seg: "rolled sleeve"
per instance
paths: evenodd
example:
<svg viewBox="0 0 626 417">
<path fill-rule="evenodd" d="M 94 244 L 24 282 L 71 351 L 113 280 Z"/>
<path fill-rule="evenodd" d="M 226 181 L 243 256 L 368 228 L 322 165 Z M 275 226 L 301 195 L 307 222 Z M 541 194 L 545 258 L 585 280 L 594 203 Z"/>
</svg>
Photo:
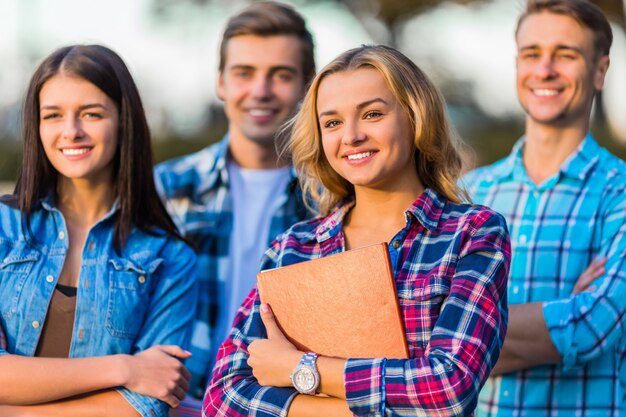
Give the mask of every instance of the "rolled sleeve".
<svg viewBox="0 0 626 417">
<path fill-rule="evenodd" d="M 384 389 L 384 359 L 376 358 L 378 359 L 347 359 L 344 371 L 344 379 L 346 394 L 346 400 L 350 410 L 354 414 L 358 416 L 381 416 L 382 414 L 384 397 L 383 393 Z"/>
<path fill-rule="evenodd" d="M 142 417 L 167 417 L 169 412 L 169 407 L 166 403 L 149 396 L 142 395 L 124 388 L 121 388 L 117 390 Z"/>
<path fill-rule="evenodd" d="M 592 284 L 597 288 L 593 291 L 579 293 L 565 299 L 545 302 L 543 306 L 543 315 L 552 340 L 563 359 L 563 368 L 568 369 L 575 368 L 597 358 L 612 349 L 625 332 L 626 324 L 626 195 L 623 188 L 612 188 L 612 199 L 609 195 L 604 199 L 607 206 L 603 210 L 602 224 L 598 227 L 602 235 L 600 247 L 601 254 L 608 259 L 605 267 L 606 273 Z"/>
</svg>

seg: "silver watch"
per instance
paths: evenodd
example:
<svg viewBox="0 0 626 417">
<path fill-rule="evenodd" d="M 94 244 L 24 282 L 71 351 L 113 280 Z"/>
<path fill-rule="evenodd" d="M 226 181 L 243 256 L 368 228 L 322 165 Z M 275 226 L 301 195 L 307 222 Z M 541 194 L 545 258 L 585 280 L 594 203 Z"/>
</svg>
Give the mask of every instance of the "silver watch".
<svg viewBox="0 0 626 417">
<path fill-rule="evenodd" d="M 295 367 L 290 376 L 292 383 L 296 390 L 302 394 L 313 395 L 316 393 L 320 383 L 320 376 L 315 363 L 318 356 L 316 353 L 309 352 L 304 354 L 296 367 Z"/>
</svg>

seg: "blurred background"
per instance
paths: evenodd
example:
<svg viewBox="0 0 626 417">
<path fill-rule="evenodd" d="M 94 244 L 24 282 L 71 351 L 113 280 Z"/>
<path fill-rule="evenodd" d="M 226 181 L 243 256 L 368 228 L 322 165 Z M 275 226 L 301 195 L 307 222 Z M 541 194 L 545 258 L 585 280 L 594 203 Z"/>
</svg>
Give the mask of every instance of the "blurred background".
<svg viewBox="0 0 626 417">
<path fill-rule="evenodd" d="M 105 2 L 88 0 L 0 0 L 0 192 L 10 190 L 20 163 L 20 108 L 30 76 L 42 58 L 58 47 L 75 43 L 100 43 L 112 48 L 124 58 L 140 88 L 155 141 L 155 160 L 160 161 L 199 149 L 221 138 L 226 129 L 226 121 L 216 91 L 218 44 L 227 18 L 251 2 L 240 0 L 109 0 Z M 517 17 L 523 8 L 524 0 L 287 0 L 304 15 L 315 38 L 318 69 L 344 50 L 365 43 L 384 43 L 397 47 L 411 58 L 433 79 L 446 98 L 452 119 L 460 135 L 468 145 L 470 165 L 483 165 L 505 156 L 523 131 L 523 115 L 516 100 L 514 66 L 515 46 L 513 33 Z M 611 65 L 604 90 L 596 102 L 592 130 L 602 145 L 626 159 L 626 0 L 594 0 L 611 18 L 615 38 L 611 54 Z"/>
</svg>

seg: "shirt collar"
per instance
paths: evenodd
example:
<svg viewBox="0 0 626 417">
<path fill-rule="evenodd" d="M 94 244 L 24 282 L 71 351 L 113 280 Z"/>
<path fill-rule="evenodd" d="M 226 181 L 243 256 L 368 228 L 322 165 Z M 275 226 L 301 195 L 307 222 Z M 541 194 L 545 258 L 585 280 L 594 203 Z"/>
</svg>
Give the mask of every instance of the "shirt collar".
<svg viewBox="0 0 626 417">
<path fill-rule="evenodd" d="M 600 147 L 590 133 L 587 134 L 578 148 L 561 166 L 560 172 L 564 175 L 584 180 L 586 176 L 599 159 L 599 155 Z M 509 156 L 500 164 L 495 168 L 492 174 L 496 178 L 503 179 L 514 175 L 523 173 L 526 177 L 523 161 L 523 147 L 527 137 L 523 136 L 515 143 Z"/>
<path fill-rule="evenodd" d="M 431 232 L 436 230 L 444 208 L 446 200 L 435 191 L 428 188 L 404 211 L 407 225 L 415 219 Z M 318 242 L 322 242 L 337 235 L 342 229 L 343 222 L 346 215 L 355 203 L 352 198 L 344 201 L 337 206 L 317 227 L 315 231 L 315 237 Z"/>
<path fill-rule="evenodd" d="M 223 138 L 218 144 L 217 151 L 214 156 L 215 163 L 214 164 L 214 175 L 209 175 L 209 173 L 200 173 L 201 183 L 198 189 L 198 193 L 202 195 L 214 189 L 218 183 L 226 187 L 229 187 L 229 183 L 228 164 L 232 157 L 230 153 L 230 142 L 229 135 L 225 134 Z M 297 173 L 294 167 L 290 165 L 290 180 L 288 184 L 288 191 L 291 192 L 295 191 L 298 187 Z"/>
<path fill-rule="evenodd" d="M 600 157 L 600 147 L 590 133 L 588 133 L 583 140 L 576 151 L 565 162 L 561 168 L 561 172 L 565 175 L 582 180 L 584 180 L 589 172 L 597 163 Z"/>
</svg>

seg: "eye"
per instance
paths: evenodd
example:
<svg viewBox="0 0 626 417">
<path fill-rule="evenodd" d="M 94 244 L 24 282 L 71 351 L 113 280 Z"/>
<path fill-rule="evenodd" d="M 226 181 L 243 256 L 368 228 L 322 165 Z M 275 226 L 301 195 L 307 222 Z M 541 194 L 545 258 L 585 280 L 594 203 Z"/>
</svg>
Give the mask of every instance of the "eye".
<svg viewBox="0 0 626 417">
<path fill-rule="evenodd" d="M 565 53 L 560 53 L 556 56 L 560 59 L 570 60 L 574 60 L 576 59 L 576 55 L 573 53 L 567 52 L 563 52 Z"/>
<path fill-rule="evenodd" d="M 241 69 L 239 70 L 235 70 L 233 73 L 234 77 L 244 79 L 248 79 L 252 77 L 252 71 L 250 70 L 245 69 Z"/>
<path fill-rule="evenodd" d="M 280 71 L 275 74 L 275 77 L 281 81 L 285 82 L 289 82 L 293 80 L 294 76 L 291 72 L 287 71 Z"/>
<path fill-rule="evenodd" d="M 382 112 L 378 111 L 369 111 L 364 115 L 364 119 L 373 119 L 381 117 L 383 115 Z"/>
<path fill-rule="evenodd" d="M 46 113 L 41 115 L 41 119 L 44 120 L 49 120 L 56 119 L 61 117 L 60 113 Z"/>
<path fill-rule="evenodd" d="M 323 123 L 324 128 L 333 128 L 339 125 L 340 123 L 339 121 L 335 119 L 332 119 L 327 121 Z"/>
<path fill-rule="evenodd" d="M 524 52 L 519 55 L 520 59 L 527 60 L 531 60 L 539 58 L 539 53 L 535 52 L 531 52 L 529 50 L 528 52 Z"/>
<path fill-rule="evenodd" d="M 84 118 L 89 119 L 99 120 L 103 118 L 102 114 L 95 112 L 85 112 L 83 116 Z"/>
</svg>

